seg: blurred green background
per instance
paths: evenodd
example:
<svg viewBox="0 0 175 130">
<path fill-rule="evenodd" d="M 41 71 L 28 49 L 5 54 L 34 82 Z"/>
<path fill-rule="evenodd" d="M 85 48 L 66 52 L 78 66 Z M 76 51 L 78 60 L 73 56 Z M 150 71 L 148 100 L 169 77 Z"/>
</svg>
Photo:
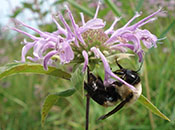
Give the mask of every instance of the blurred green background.
<svg viewBox="0 0 175 130">
<path fill-rule="evenodd" d="M 159 15 L 157 20 L 142 27 L 148 29 L 159 38 L 167 37 L 166 39 L 161 41 L 163 44 L 158 43 L 158 47 L 150 49 L 146 54 L 143 69 L 141 74 L 143 89 L 143 94 L 149 98 L 160 110 L 172 120 L 169 122 L 149 113 L 149 111 L 137 102 L 129 108 L 125 108 L 104 121 L 96 121 L 97 118 L 111 110 L 111 108 L 105 108 L 97 104 L 91 100 L 90 109 L 90 130 L 169 130 L 173 130 L 175 126 L 175 57 L 174 53 L 175 49 L 175 0 L 159 0 L 155 1 L 151 0 L 129 0 L 125 1 L 119 0 L 112 0 L 114 6 L 109 6 L 109 0 L 104 0 L 100 10 L 99 17 L 104 19 L 107 24 L 106 28 L 109 27 L 116 16 L 122 16 L 122 20 L 117 24 L 116 29 L 123 25 L 134 15 L 136 11 L 142 11 L 142 16 L 134 22 L 156 11 L 161 5 L 166 12 Z M 0 81 L 0 130 L 38 130 L 42 129 L 49 130 L 80 130 L 84 129 L 85 123 L 85 100 L 77 93 L 70 97 L 66 98 L 60 98 L 51 110 L 46 121 L 44 128 L 41 128 L 41 122 L 40 124 L 41 114 L 40 116 L 41 107 L 45 97 L 52 92 L 58 92 L 71 87 L 68 81 L 49 76 L 37 75 L 26 75 L 16 75 L 8 77 Z M 87 20 L 93 17 L 98 1 L 88 0 L 84 1 L 80 0 L 54 0 L 49 5 L 47 0 L 17 1 L 21 4 L 12 9 L 10 6 L 14 1 L 7 0 L 9 3 L 8 10 L 12 12 L 6 17 L 11 18 L 16 18 L 39 28 L 44 31 L 52 31 L 56 30 L 56 26 L 51 20 L 51 15 L 59 11 L 64 12 L 63 4 L 69 4 L 78 24 L 80 20 L 79 12 L 84 12 L 85 18 Z M 2 66 L 15 60 L 20 60 L 21 51 L 22 45 L 19 43 L 24 39 L 23 35 L 15 33 L 10 30 L 3 31 L 4 25 L 3 20 L 0 24 L 1 31 L 0 34 L 0 65 Z M 5 24 L 13 25 L 13 21 L 9 21 Z"/>
</svg>

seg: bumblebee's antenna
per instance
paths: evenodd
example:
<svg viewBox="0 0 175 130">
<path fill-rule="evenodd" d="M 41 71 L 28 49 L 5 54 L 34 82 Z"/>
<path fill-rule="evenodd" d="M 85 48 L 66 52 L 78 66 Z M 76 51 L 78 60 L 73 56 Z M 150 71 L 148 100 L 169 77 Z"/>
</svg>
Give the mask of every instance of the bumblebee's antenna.
<svg viewBox="0 0 175 130">
<path fill-rule="evenodd" d="M 118 60 L 116 60 L 116 64 L 118 65 L 120 69 L 124 69 L 123 68 L 118 62 Z"/>
<path fill-rule="evenodd" d="M 143 62 L 145 61 L 142 61 L 140 66 L 138 70 L 136 72 L 138 73 L 141 69 L 143 65 Z"/>
</svg>

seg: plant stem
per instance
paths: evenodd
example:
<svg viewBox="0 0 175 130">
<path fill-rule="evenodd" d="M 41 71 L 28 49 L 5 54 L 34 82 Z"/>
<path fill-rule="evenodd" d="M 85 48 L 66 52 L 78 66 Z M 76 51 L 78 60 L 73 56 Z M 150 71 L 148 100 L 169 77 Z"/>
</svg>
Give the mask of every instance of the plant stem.
<svg viewBox="0 0 175 130">
<path fill-rule="evenodd" d="M 86 123 L 85 130 L 88 130 L 89 126 L 88 123 L 89 125 L 89 110 L 90 98 L 88 94 L 86 96 L 87 100 L 86 101 Z"/>
<path fill-rule="evenodd" d="M 86 121 L 85 130 L 88 130 L 89 126 L 89 107 L 90 101 L 90 97 L 87 93 L 86 98 Z M 90 76 L 89 71 L 89 67 L 87 67 L 87 81 L 89 84 L 90 81 L 90 79 L 89 74 Z"/>
</svg>

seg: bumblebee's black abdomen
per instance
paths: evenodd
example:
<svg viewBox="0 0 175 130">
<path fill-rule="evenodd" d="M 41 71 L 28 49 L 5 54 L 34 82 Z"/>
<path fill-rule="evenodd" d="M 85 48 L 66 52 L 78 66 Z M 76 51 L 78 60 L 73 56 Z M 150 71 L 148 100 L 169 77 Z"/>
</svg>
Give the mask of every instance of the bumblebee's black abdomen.
<svg viewBox="0 0 175 130">
<path fill-rule="evenodd" d="M 101 105 L 105 105 L 107 101 L 108 102 L 112 103 L 115 102 L 119 99 L 121 99 L 120 95 L 115 91 L 115 87 L 113 86 L 104 87 L 103 83 L 102 85 L 101 83 L 99 87 L 99 83 L 98 85 L 94 82 L 95 83 L 91 84 L 84 83 L 84 87 L 86 91 L 87 90 L 88 93 L 91 98 L 99 104 Z"/>
<path fill-rule="evenodd" d="M 115 102 L 119 99 L 121 99 L 120 95 L 118 94 L 114 86 L 111 85 L 111 86 L 106 87 L 106 90 L 109 96 L 108 101 Z"/>
</svg>

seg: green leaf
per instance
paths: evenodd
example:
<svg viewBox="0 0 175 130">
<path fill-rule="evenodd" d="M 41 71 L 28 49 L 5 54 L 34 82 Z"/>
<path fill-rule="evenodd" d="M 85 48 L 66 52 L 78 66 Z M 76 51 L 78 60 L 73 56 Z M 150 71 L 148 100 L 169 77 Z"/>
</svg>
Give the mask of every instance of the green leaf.
<svg viewBox="0 0 175 130">
<path fill-rule="evenodd" d="M 30 73 L 33 74 L 43 74 L 59 77 L 59 78 L 70 79 L 71 77 L 72 76 L 68 73 L 54 67 L 48 67 L 48 70 L 47 71 L 42 68 L 44 67 L 40 64 L 32 63 L 10 63 L 12 64 L 8 64 L 2 67 L 0 67 L 0 79 L 4 78 L 11 75 L 18 74 Z"/>
<path fill-rule="evenodd" d="M 71 78 L 71 83 L 73 87 L 77 90 L 79 91 L 77 92 L 80 92 L 83 97 L 84 93 L 84 86 L 85 74 L 82 73 L 82 69 L 83 67 L 81 64 L 72 75 Z"/>
<path fill-rule="evenodd" d="M 162 118 L 166 120 L 170 121 L 170 119 L 164 115 L 164 114 L 159 111 L 157 107 L 152 104 L 145 96 L 141 95 L 138 100 L 140 104 L 141 103 L 143 105 L 149 110 L 153 113 Z"/>
<path fill-rule="evenodd" d="M 67 97 L 73 95 L 75 93 L 75 89 L 73 88 L 60 92 L 48 95 L 45 100 L 42 107 L 41 114 L 41 123 L 43 127 L 44 125 L 44 123 L 46 118 L 48 114 L 48 113 L 53 106 L 58 100 L 59 97 Z"/>
</svg>

